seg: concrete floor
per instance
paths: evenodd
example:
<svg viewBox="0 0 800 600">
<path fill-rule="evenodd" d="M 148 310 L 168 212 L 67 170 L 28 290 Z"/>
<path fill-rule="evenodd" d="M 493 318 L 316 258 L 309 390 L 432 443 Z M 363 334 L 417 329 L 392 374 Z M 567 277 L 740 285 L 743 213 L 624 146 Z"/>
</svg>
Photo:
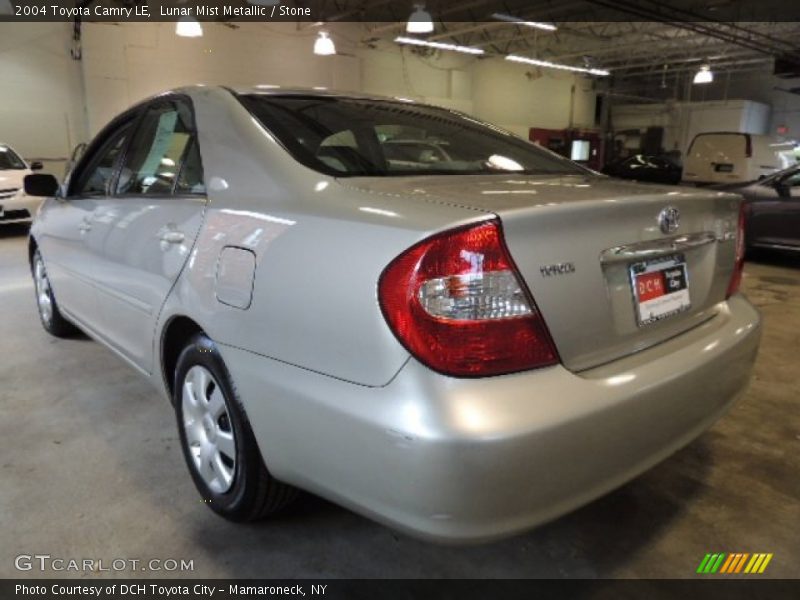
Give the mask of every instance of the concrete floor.
<svg viewBox="0 0 800 600">
<path fill-rule="evenodd" d="M 800 260 L 772 256 L 747 265 L 744 289 L 763 312 L 766 329 L 755 375 L 748 393 L 722 421 L 690 446 L 618 491 L 535 531 L 491 545 L 465 548 L 439 547 L 410 539 L 318 498 L 307 496 L 280 518 L 258 524 L 235 525 L 218 518 L 201 503 L 183 463 L 170 405 L 109 351 L 88 339 L 58 340 L 46 335 L 39 325 L 25 255 L 26 229 L 0 227 L 0 577 L 19 576 L 12 563 L 17 554 L 47 553 L 55 557 L 103 559 L 107 563 L 116 558 L 192 558 L 197 577 L 691 577 L 706 551 L 773 552 L 767 577 L 794 577 L 800 574 L 800 344 Z"/>
</svg>

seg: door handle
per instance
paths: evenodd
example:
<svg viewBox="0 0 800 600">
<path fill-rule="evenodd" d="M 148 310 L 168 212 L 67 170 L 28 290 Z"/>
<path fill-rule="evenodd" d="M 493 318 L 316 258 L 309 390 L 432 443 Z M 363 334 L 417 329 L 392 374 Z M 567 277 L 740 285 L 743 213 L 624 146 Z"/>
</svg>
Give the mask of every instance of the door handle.
<svg viewBox="0 0 800 600">
<path fill-rule="evenodd" d="M 79 226 L 78 228 L 81 233 L 85 233 L 89 232 L 92 228 L 92 226 L 90 222 L 86 220 L 83 220 Z"/>
<path fill-rule="evenodd" d="M 183 242 L 185 238 L 185 234 L 182 232 L 174 230 L 169 230 L 162 233 L 160 237 L 161 241 L 172 244 L 178 244 Z"/>
</svg>

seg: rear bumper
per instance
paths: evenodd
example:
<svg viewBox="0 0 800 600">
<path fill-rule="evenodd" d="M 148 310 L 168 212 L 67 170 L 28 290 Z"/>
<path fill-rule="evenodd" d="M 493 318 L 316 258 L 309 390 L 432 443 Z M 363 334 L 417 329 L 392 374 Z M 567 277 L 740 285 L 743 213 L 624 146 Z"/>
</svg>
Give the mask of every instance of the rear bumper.
<svg viewBox="0 0 800 600">
<path fill-rule="evenodd" d="M 371 388 L 343 382 L 230 347 L 220 348 L 243 400 L 267 465 L 278 478 L 321 495 L 415 535 L 441 541 L 482 541 L 518 532 L 561 515 L 630 480 L 691 441 L 723 414 L 747 385 L 760 337 L 760 315 L 741 295 L 720 305 L 718 315 L 691 331 L 635 355 L 577 375 L 560 366 L 513 375 L 474 380 L 454 379 L 435 374 L 412 359 L 385 388 Z"/>
<path fill-rule="evenodd" d="M 31 222 L 37 210 L 43 199 L 39 197 L 28 196 L 19 191 L 16 195 L 9 198 L 0 198 L 0 207 L 3 207 L 0 211 L 0 225 L 21 222 Z"/>
</svg>

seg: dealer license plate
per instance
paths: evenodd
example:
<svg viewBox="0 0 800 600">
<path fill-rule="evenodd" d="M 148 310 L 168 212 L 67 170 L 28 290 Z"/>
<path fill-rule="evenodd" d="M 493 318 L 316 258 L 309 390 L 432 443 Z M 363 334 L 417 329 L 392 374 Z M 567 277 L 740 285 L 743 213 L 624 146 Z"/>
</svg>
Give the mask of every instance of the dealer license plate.
<svg viewBox="0 0 800 600">
<path fill-rule="evenodd" d="M 630 265 L 630 272 L 638 324 L 642 326 L 651 324 L 690 309 L 689 285 L 684 255 L 673 255 Z"/>
</svg>

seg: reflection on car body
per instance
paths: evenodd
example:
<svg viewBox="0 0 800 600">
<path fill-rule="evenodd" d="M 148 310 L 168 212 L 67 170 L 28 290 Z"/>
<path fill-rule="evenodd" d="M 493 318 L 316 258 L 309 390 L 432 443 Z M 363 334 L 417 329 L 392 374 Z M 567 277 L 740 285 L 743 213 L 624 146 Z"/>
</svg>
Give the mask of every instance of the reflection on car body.
<svg viewBox="0 0 800 600">
<path fill-rule="evenodd" d="M 376 97 L 296 90 L 219 89 L 211 86 L 181 89 L 140 103 L 113 120 L 88 147 L 58 195 L 47 199 L 31 231 L 30 255 L 42 325 L 54 335 L 68 335 L 76 326 L 109 347 L 172 399 L 186 464 L 201 495 L 213 510 L 231 520 L 251 520 L 277 511 L 302 487 L 418 536 L 437 540 L 480 541 L 510 534 L 552 519 L 624 483 L 698 436 L 726 411 L 747 384 L 761 332 L 758 313 L 738 291 L 743 259 L 739 197 L 717 191 L 646 186 L 603 177 L 515 136 L 454 111 Z M 395 161 L 396 139 L 434 140 L 439 161 Z M 32 174 L 24 183 L 31 194 L 56 195 L 56 180 Z M 680 290 L 652 283 L 676 268 L 687 275 Z M 680 220 L 678 230 L 662 234 L 657 216 L 667 209 Z M 637 292 L 639 274 L 652 281 L 646 296 Z"/>
</svg>

